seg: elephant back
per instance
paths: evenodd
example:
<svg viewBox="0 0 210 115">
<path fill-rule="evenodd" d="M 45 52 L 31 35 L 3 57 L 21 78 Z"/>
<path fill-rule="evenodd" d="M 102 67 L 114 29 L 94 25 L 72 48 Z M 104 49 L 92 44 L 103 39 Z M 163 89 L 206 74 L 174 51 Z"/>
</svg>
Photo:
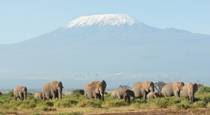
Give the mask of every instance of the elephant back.
<svg viewBox="0 0 210 115">
<path fill-rule="evenodd" d="M 27 92 L 27 87 L 26 86 L 18 85 L 17 85 L 14 90 L 16 92 Z"/>
<path fill-rule="evenodd" d="M 85 84 L 85 90 L 87 91 L 88 90 L 92 90 L 96 89 L 97 85 L 99 82 L 100 81 L 92 81 L 92 82 L 87 84 L 86 86 Z"/>
<path fill-rule="evenodd" d="M 173 83 L 168 83 L 164 85 L 161 91 L 161 94 L 164 96 L 172 96 L 173 94 Z"/>
<path fill-rule="evenodd" d="M 47 83 L 43 85 L 43 92 L 50 91 L 51 89 L 51 84 L 49 83 Z"/>
<path fill-rule="evenodd" d="M 123 94 L 125 93 L 125 89 L 123 88 L 116 88 L 118 89 L 114 89 L 111 93 L 112 97 L 117 98 L 122 98 Z"/>
<path fill-rule="evenodd" d="M 149 91 L 153 92 L 154 90 L 154 83 L 150 81 L 146 81 L 142 82 L 138 82 L 134 84 L 132 89 L 134 92 L 136 96 L 138 92 L 138 94 L 144 91 L 147 92 L 151 92 Z"/>
<path fill-rule="evenodd" d="M 173 86 L 173 90 L 180 91 L 184 86 L 185 85 L 184 82 L 181 82 L 177 81 L 179 82 L 174 82 L 172 86 Z"/>
<path fill-rule="evenodd" d="M 58 81 L 53 81 L 50 83 L 50 87 L 54 90 L 56 90 L 60 87 L 61 88 L 63 88 L 63 86 L 62 82 Z"/>
</svg>

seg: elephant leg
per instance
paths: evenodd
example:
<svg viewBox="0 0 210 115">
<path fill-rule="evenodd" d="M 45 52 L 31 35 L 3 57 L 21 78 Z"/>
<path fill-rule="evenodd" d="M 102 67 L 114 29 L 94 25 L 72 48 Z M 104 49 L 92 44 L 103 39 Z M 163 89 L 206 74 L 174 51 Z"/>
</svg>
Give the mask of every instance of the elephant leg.
<svg viewBox="0 0 210 115">
<path fill-rule="evenodd" d="M 146 100 L 147 96 L 146 98 L 147 94 L 144 90 L 143 95 L 143 99 Z"/>
<path fill-rule="evenodd" d="M 18 99 L 16 95 L 15 98 L 16 102 Z"/>
<path fill-rule="evenodd" d="M 24 100 L 26 100 L 26 95 L 28 94 L 24 93 L 23 97 L 24 95 Z"/>
<path fill-rule="evenodd" d="M 46 99 L 50 99 L 49 93 L 47 92 L 44 93 L 44 94 L 46 98 Z"/>
<path fill-rule="evenodd" d="M 50 93 L 52 97 L 51 99 L 55 99 L 56 97 L 55 91 L 54 91 L 51 89 Z"/>
<path fill-rule="evenodd" d="M 18 92 L 18 96 L 19 100 L 22 100 L 22 97 L 21 92 Z"/>
<path fill-rule="evenodd" d="M 59 91 L 58 94 L 58 98 L 61 99 L 62 99 L 62 92 Z"/>
<path fill-rule="evenodd" d="M 85 90 L 84 96 L 87 97 L 88 96 L 86 91 Z"/>
<path fill-rule="evenodd" d="M 126 102 L 130 103 L 130 97 L 131 96 L 127 95 L 124 97 L 125 101 Z"/>
<path fill-rule="evenodd" d="M 180 91 L 174 91 L 174 96 L 179 97 L 180 97 Z"/>
<path fill-rule="evenodd" d="M 104 95 L 101 96 L 102 101 L 104 101 Z"/>
<path fill-rule="evenodd" d="M 194 96 L 189 96 L 190 101 L 193 102 L 194 102 Z"/>
<path fill-rule="evenodd" d="M 130 96 L 126 97 L 128 98 L 128 102 L 130 105 Z"/>
<path fill-rule="evenodd" d="M 52 99 L 55 99 L 56 98 L 55 93 L 56 92 L 52 92 Z"/>
</svg>

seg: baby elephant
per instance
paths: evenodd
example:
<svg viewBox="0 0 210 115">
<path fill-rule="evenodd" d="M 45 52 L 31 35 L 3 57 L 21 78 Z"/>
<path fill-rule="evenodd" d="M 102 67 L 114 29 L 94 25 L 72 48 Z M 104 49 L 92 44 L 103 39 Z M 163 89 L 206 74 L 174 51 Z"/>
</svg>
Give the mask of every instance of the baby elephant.
<svg viewBox="0 0 210 115">
<path fill-rule="evenodd" d="M 21 100 L 25 100 L 27 97 L 27 87 L 25 86 L 21 86 L 20 85 L 16 86 L 17 87 L 13 90 L 13 94 L 16 100 L 18 99 Z"/>
<path fill-rule="evenodd" d="M 180 93 L 181 98 L 182 97 L 186 97 L 187 98 L 192 102 L 194 101 L 194 95 L 195 93 L 198 89 L 198 85 L 195 83 L 189 83 L 185 85 L 182 89 Z"/>
<path fill-rule="evenodd" d="M 42 92 L 38 92 L 34 94 L 34 98 L 40 100 L 44 100 L 45 98 L 44 99 L 44 94 Z"/>
<path fill-rule="evenodd" d="M 135 97 L 135 96 L 133 91 L 127 88 L 120 87 L 116 89 L 114 89 L 111 93 L 111 95 L 113 98 L 124 99 L 126 103 L 127 101 L 129 104 L 132 97 L 134 101 Z"/>
</svg>

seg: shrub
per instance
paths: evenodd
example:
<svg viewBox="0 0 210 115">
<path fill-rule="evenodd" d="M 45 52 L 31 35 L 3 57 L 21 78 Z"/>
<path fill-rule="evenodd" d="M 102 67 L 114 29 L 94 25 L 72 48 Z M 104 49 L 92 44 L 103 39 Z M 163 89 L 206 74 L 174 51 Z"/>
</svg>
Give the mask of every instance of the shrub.
<svg viewBox="0 0 210 115">
<path fill-rule="evenodd" d="M 198 94 L 205 93 L 209 93 L 210 91 L 210 87 L 205 86 L 201 86 L 198 90 L 197 92 Z"/>
<path fill-rule="evenodd" d="M 187 109 L 191 107 L 191 103 L 187 100 L 185 99 L 181 101 L 181 102 L 176 104 L 176 107 L 180 109 Z"/>
<path fill-rule="evenodd" d="M 72 91 L 72 95 L 84 95 L 84 90 L 82 89 L 77 89 Z"/>
<path fill-rule="evenodd" d="M 193 103 L 192 107 L 197 108 L 203 108 L 207 107 L 207 104 L 209 104 L 203 101 L 198 101 L 194 103 Z"/>
<path fill-rule="evenodd" d="M 46 105 L 40 105 L 36 107 L 37 110 L 46 111 L 48 111 L 48 106 Z"/>
<path fill-rule="evenodd" d="M 123 100 L 115 99 L 111 100 L 108 100 L 106 103 L 107 106 L 112 107 L 116 107 L 125 106 L 129 104 Z"/>
<path fill-rule="evenodd" d="M 90 107 L 101 108 L 102 106 L 102 102 L 99 100 L 89 99 L 91 100 L 84 100 L 79 102 L 79 107 Z"/>
<path fill-rule="evenodd" d="M 130 105 L 136 108 L 145 108 L 149 107 L 149 105 L 146 101 L 139 99 L 141 100 L 137 99 Z"/>
<path fill-rule="evenodd" d="M 75 106 L 75 105 L 79 103 L 77 102 L 79 101 L 75 100 L 69 98 L 65 98 L 61 100 L 59 100 L 54 103 L 56 107 L 65 107 L 63 108 L 70 107 Z"/>
<path fill-rule="evenodd" d="M 161 108 L 167 108 L 169 105 L 168 99 L 167 101 L 165 98 L 161 98 L 156 101 L 156 105 Z"/>
</svg>

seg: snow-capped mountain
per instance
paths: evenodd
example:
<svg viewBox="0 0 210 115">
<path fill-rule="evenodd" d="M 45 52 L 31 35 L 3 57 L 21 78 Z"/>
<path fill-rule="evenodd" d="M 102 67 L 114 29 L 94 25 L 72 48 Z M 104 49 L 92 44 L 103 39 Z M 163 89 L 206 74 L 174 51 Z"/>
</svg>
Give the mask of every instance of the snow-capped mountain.
<svg viewBox="0 0 210 115">
<path fill-rule="evenodd" d="M 71 21 L 65 26 L 68 28 L 80 27 L 95 26 L 114 26 L 127 25 L 131 26 L 135 24 L 136 22 L 137 24 L 137 20 L 125 14 L 103 14 L 101 15 L 96 15 L 86 16 L 82 16 Z"/>
<path fill-rule="evenodd" d="M 116 86 L 120 84 L 132 84 L 133 82 L 145 80 L 161 80 L 170 81 L 174 80 L 197 81 L 205 83 L 210 80 L 210 69 L 210 51 L 209 53 L 210 46 L 210 35 L 197 34 L 182 30 L 170 28 L 164 29 L 156 28 L 145 24 L 132 17 L 125 14 L 104 14 L 102 15 L 83 16 L 70 21 L 64 26 L 52 32 L 19 43 L 6 45 L 0 45 L 0 50 L 1 54 L 0 59 L 0 80 L 3 82 L 8 82 L 13 83 L 11 80 L 14 80 L 15 84 L 20 82 L 31 83 L 27 85 L 38 86 L 47 81 L 54 79 L 62 80 L 67 87 L 82 87 L 82 84 L 90 80 L 97 79 L 105 79 L 108 83 Z M 116 81 L 119 81 L 117 83 L 111 84 Z"/>
</svg>

